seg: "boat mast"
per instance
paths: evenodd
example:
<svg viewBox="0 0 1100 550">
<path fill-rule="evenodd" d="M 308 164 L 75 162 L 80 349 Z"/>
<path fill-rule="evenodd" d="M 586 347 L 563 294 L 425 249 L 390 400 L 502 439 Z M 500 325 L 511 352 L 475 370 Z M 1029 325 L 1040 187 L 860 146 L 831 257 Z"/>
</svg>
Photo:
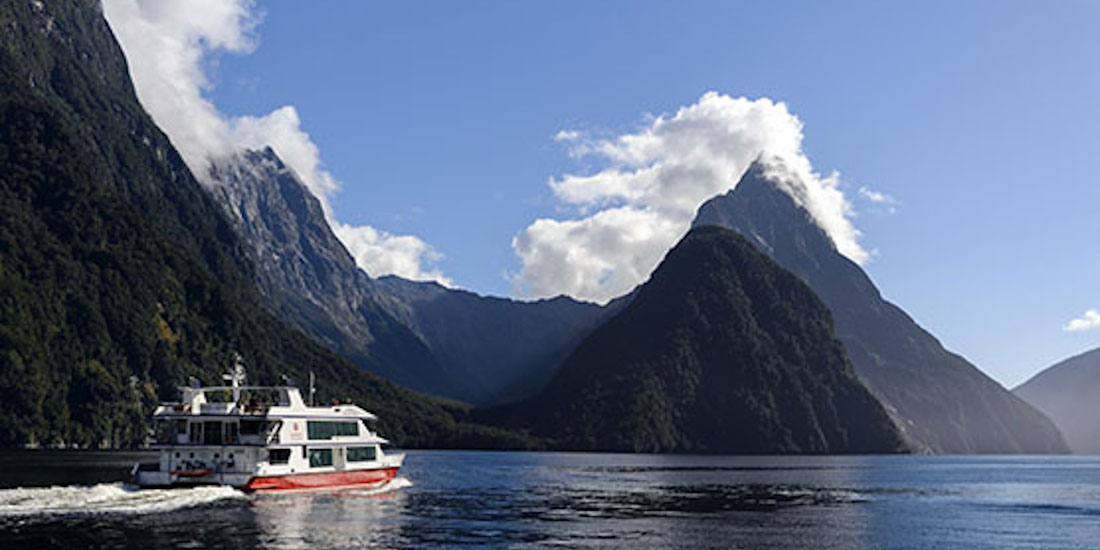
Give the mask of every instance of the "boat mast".
<svg viewBox="0 0 1100 550">
<path fill-rule="evenodd" d="M 233 401 L 237 403 L 240 399 L 240 388 L 243 384 L 246 377 L 243 359 L 239 353 L 235 353 L 235 361 L 232 373 L 228 374 L 222 375 L 223 380 L 229 381 L 232 388 Z"/>
<path fill-rule="evenodd" d="M 311 370 L 309 374 L 309 406 L 314 406 L 314 395 L 316 391 L 315 386 L 315 376 L 314 371 Z"/>
</svg>

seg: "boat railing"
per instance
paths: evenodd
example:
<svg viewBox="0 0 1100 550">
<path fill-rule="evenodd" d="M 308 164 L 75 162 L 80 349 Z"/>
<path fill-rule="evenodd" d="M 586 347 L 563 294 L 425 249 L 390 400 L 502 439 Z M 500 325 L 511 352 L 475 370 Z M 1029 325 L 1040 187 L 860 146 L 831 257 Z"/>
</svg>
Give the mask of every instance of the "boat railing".
<svg viewBox="0 0 1100 550">
<path fill-rule="evenodd" d="M 202 403 L 200 407 L 200 414 L 213 414 L 226 415 L 232 412 L 236 405 L 235 403 L 227 402 L 214 402 L 210 403 Z"/>
<path fill-rule="evenodd" d="M 242 438 L 235 440 L 228 439 L 216 441 L 201 441 L 197 442 L 187 441 L 175 441 L 171 442 L 149 441 L 149 448 L 157 449 L 174 448 L 186 448 L 219 447 L 229 446 L 238 447 L 265 447 L 279 442 L 265 441 L 253 438 Z"/>
</svg>

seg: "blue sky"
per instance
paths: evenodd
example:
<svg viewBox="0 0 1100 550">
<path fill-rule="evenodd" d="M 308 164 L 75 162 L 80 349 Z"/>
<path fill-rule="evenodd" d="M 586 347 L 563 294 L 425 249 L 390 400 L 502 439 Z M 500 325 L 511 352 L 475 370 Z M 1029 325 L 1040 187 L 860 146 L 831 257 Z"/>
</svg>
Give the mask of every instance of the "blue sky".
<svg viewBox="0 0 1100 550">
<path fill-rule="evenodd" d="M 434 265 L 459 286 L 487 294 L 512 295 L 522 265 L 510 242 L 538 218 L 568 219 L 585 215 L 582 207 L 562 202 L 548 186 L 549 179 L 598 170 L 553 137 L 564 129 L 599 138 L 640 131 L 656 116 L 696 103 L 705 92 L 781 101 L 804 123 L 802 148 L 819 173 L 840 172 L 841 187 L 855 208 L 862 246 L 875 254 L 865 267 L 883 293 L 944 342 L 1009 387 L 1055 361 L 1100 344 L 1100 330 L 1064 331 L 1067 321 L 1100 306 L 1097 212 L 1100 194 L 1093 168 L 1100 124 L 1100 3 L 1090 2 L 601 2 L 326 2 L 279 1 L 258 2 L 262 15 L 250 53 L 223 53 L 206 59 L 207 98 L 227 116 L 258 115 L 293 104 L 326 169 L 342 186 L 329 200 L 336 220 L 419 237 L 445 256 Z M 858 198 L 860 186 L 887 194 L 898 202 L 892 209 Z"/>
</svg>

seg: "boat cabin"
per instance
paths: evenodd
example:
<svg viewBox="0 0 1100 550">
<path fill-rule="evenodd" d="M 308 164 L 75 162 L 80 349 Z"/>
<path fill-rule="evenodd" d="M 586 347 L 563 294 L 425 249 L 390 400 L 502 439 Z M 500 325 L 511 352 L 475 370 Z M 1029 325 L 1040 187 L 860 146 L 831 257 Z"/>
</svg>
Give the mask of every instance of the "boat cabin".
<svg viewBox="0 0 1100 550">
<path fill-rule="evenodd" d="M 197 385 L 181 388 L 180 402 L 163 404 L 155 410 L 152 446 L 162 450 L 157 470 L 134 472 L 137 478 L 144 474 L 150 485 L 216 483 L 264 489 L 270 484 L 303 483 L 319 475 L 330 482 L 334 474 L 343 480 L 350 472 L 358 484 L 368 472 L 395 474 L 403 455 L 386 456 L 381 446 L 389 442 L 371 430 L 367 423 L 378 418 L 356 405 L 335 403 L 326 407 L 307 406 L 298 388 L 291 386 L 245 386 L 243 369 L 239 368 L 234 374 L 226 376 L 232 385 L 202 387 Z"/>
</svg>

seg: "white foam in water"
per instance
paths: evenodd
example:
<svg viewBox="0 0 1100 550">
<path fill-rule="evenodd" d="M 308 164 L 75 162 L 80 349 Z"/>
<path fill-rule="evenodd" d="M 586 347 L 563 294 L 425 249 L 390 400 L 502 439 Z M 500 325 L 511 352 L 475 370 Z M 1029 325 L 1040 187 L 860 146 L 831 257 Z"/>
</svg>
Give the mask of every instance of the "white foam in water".
<svg viewBox="0 0 1100 550">
<path fill-rule="evenodd" d="M 141 489 L 119 483 L 88 486 L 64 486 L 6 489 L 0 491 L 0 518 L 35 516 L 72 516 L 106 514 L 140 514 L 166 512 L 212 503 L 228 499 L 249 499 L 245 493 L 227 486 L 207 486 L 182 489 Z M 349 495 L 376 495 L 411 487 L 411 481 L 404 477 L 399 477 L 378 488 L 349 491 Z"/>
<path fill-rule="evenodd" d="M 0 517 L 47 515 L 86 515 L 120 513 L 125 514 L 139 514 L 171 511 L 210 503 L 226 499 L 247 498 L 245 494 L 230 487 L 220 486 L 199 487 L 186 489 L 139 489 L 119 483 L 88 486 L 61 486 L 38 488 L 20 488 L 0 490 Z"/>
<path fill-rule="evenodd" d="M 407 488 L 413 485 L 411 481 L 404 477 L 396 477 L 388 483 L 386 485 L 373 489 L 356 492 L 360 494 L 380 494 Z"/>
</svg>

